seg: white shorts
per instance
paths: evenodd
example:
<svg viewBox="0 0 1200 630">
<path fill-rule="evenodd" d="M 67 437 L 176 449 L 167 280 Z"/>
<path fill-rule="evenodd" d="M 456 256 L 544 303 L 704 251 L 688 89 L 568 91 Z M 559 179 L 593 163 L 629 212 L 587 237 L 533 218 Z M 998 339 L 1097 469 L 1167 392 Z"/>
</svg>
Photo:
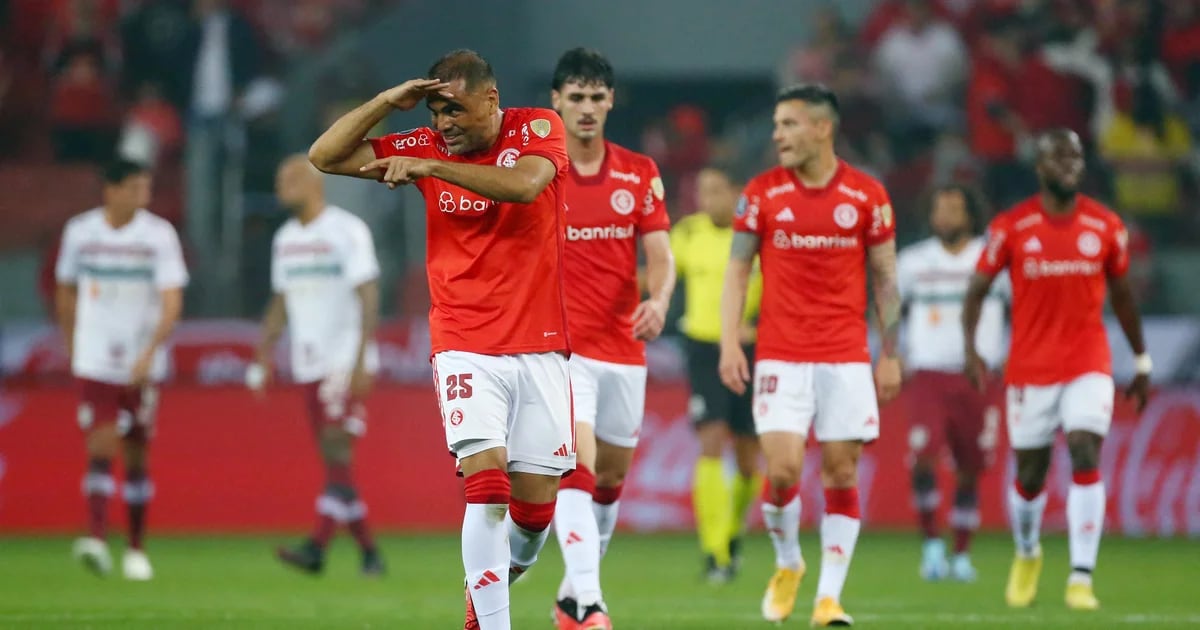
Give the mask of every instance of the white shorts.
<svg viewBox="0 0 1200 630">
<path fill-rule="evenodd" d="M 871 366 L 867 363 L 796 363 L 774 360 L 760 360 L 755 363 L 753 415 L 758 434 L 779 431 L 807 436 L 811 426 L 819 442 L 848 441 L 872 441 L 879 437 L 879 415 Z"/>
<path fill-rule="evenodd" d="M 569 362 L 574 405 L 575 422 L 592 425 L 597 438 L 618 447 L 634 448 L 637 444 L 644 415 L 647 370 L 645 366 L 623 364 L 601 361 L 573 354 Z"/>
<path fill-rule="evenodd" d="M 575 468 L 574 422 L 572 416 L 569 372 L 566 358 L 558 353 L 545 353 L 492 356 L 459 351 L 444 351 L 433 357 L 434 379 L 448 447 L 458 460 L 495 447 L 506 447 L 510 471 L 544 474 L 560 474 Z"/>
<path fill-rule="evenodd" d="M 1111 424 L 1115 386 L 1111 376 L 1103 373 L 1087 373 L 1068 382 L 1049 385 L 1007 386 L 1007 422 L 1010 446 L 1018 450 L 1043 448 L 1053 445 L 1056 430 L 1061 428 L 1064 433 L 1079 430 L 1106 436 Z"/>
</svg>

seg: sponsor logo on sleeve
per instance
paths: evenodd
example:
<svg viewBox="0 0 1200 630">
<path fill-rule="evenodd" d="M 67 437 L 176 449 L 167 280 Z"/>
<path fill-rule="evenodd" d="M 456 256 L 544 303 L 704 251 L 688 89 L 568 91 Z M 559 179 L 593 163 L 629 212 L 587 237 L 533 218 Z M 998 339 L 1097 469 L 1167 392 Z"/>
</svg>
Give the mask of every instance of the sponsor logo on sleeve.
<svg viewBox="0 0 1200 630">
<path fill-rule="evenodd" d="M 660 201 L 664 200 L 665 191 L 662 179 L 655 175 L 650 182 L 650 188 L 655 197 Z"/>
<path fill-rule="evenodd" d="M 748 205 L 748 198 L 744 194 L 739 197 L 735 210 L 735 216 L 740 218 L 745 215 Z"/>
</svg>

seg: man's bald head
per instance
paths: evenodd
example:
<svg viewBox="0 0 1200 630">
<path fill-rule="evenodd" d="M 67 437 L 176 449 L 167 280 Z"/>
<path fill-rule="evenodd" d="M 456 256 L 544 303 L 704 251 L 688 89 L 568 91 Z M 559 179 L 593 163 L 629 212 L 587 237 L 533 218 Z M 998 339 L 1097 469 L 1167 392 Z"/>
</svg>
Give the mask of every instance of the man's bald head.
<svg viewBox="0 0 1200 630">
<path fill-rule="evenodd" d="M 305 154 L 294 154 L 284 159 L 278 168 L 276 178 L 276 193 L 279 203 L 295 214 L 307 207 L 323 205 L 323 175 L 311 163 Z"/>
</svg>

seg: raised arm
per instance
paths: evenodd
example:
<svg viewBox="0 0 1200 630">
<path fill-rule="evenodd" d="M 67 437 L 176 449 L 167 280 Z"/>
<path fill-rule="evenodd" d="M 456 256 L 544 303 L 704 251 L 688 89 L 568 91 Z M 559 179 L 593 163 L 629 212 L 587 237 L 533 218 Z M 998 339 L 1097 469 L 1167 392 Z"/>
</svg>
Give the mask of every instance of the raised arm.
<svg viewBox="0 0 1200 630">
<path fill-rule="evenodd" d="M 377 179 L 378 173 L 371 171 L 363 171 L 361 167 L 376 159 L 370 143 L 365 139 L 370 130 L 394 110 L 405 111 L 411 109 L 430 93 L 443 91 L 450 85 L 435 79 L 414 79 L 383 92 L 341 117 L 313 143 L 309 150 L 309 159 L 316 168 L 327 173 L 373 179 Z"/>
<path fill-rule="evenodd" d="M 504 202 L 531 203 L 552 181 L 558 169 L 550 159 L 537 155 L 520 157 L 513 168 L 430 160 L 424 161 L 429 168 L 429 175 L 467 189 L 489 199 Z"/>
<path fill-rule="evenodd" d="M 749 364 L 741 345 L 741 326 L 753 260 L 760 248 L 760 238 L 757 234 L 739 231 L 734 234 L 729 261 L 726 271 L 720 305 L 721 332 L 720 351 L 720 374 L 722 382 L 731 390 L 740 395 L 744 393 L 750 378 Z"/>
</svg>

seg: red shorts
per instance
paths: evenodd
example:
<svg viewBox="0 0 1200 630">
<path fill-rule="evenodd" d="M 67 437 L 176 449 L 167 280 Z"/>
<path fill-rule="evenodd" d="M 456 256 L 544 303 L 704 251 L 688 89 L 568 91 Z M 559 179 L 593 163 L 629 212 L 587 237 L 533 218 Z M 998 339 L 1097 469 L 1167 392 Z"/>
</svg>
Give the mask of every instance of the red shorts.
<svg viewBox="0 0 1200 630">
<path fill-rule="evenodd" d="M 146 441 L 153 435 L 159 390 L 153 386 L 140 387 L 129 385 L 120 385 L 85 379 L 77 379 L 80 392 L 80 402 L 77 412 L 77 418 L 80 428 L 86 432 L 96 426 L 108 423 L 115 423 L 119 433 L 124 438 L 139 441 Z"/>
<path fill-rule="evenodd" d="M 340 379 L 326 379 L 302 385 L 310 422 L 314 433 L 319 435 L 323 426 L 333 424 L 339 426 L 350 435 L 361 436 L 366 432 L 366 411 L 362 401 L 351 396 L 348 390 L 348 381 Z"/>
<path fill-rule="evenodd" d="M 987 393 L 979 393 L 963 374 L 920 370 L 911 375 L 904 386 L 907 391 L 910 453 L 915 457 L 934 458 L 939 457 L 944 446 L 948 448 L 958 470 L 967 473 L 978 474 L 991 465 L 1001 423 L 1001 388 L 998 380 L 988 383 Z"/>
</svg>

